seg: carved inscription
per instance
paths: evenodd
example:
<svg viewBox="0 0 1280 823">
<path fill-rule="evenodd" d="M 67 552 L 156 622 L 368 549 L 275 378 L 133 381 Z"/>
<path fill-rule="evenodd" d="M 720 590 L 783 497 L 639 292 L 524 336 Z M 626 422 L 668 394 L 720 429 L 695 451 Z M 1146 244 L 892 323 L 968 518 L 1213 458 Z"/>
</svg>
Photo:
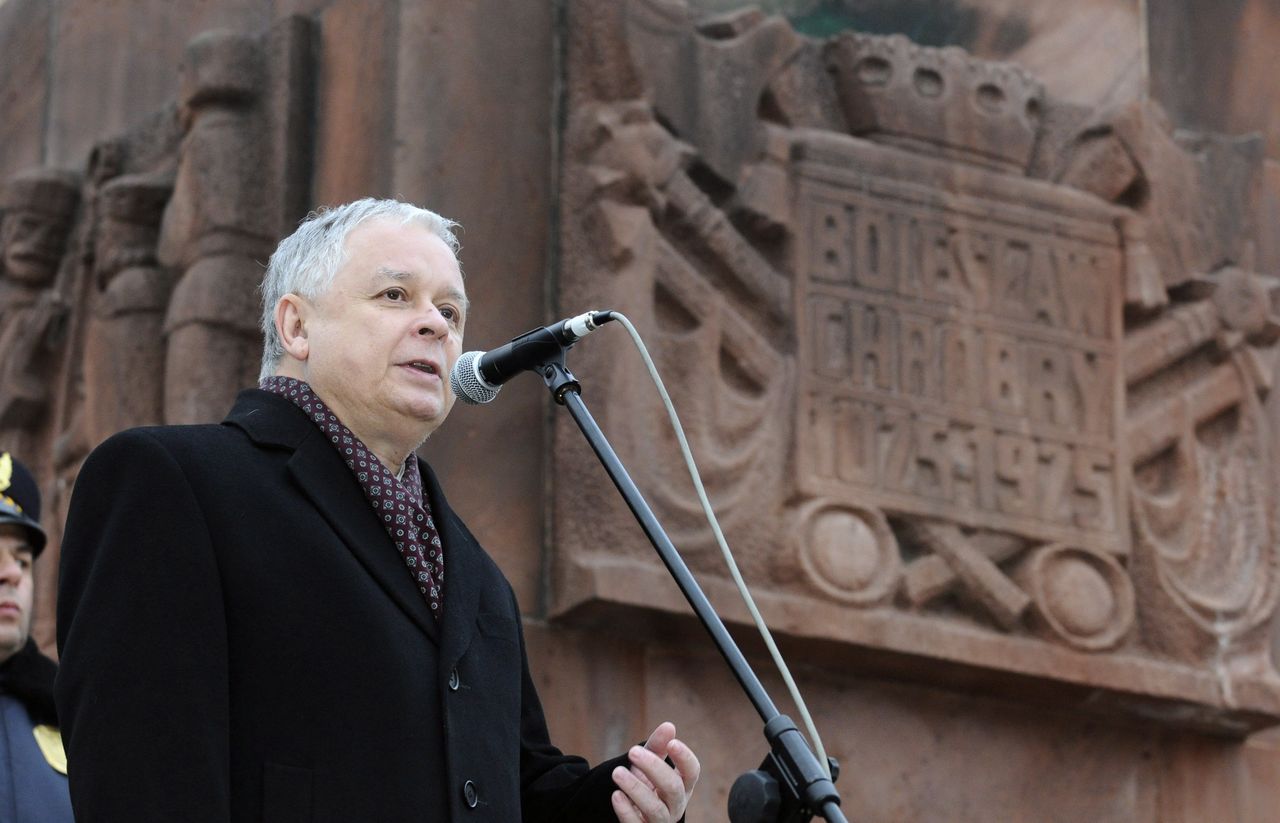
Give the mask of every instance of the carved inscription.
<svg viewBox="0 0 1280 823">
<path fill-rule="evenodd" d="M 1104 214 L 1096 225 L 1036 219 L 1014 207 L 987 200 L 920 196 L 909 185 L 865 176 L 853 178 L 817 163 L 803 165 L 799 185 L 801 244 L 797 306 L 803 307 L 798 465 L 803 489 L 900 512 L 924 514 L 1037 539 L 1082 541 L 1108 551 L 1123 552 L 1124 483 L 1117 445 L 1120 250 Z"/>
</svg>

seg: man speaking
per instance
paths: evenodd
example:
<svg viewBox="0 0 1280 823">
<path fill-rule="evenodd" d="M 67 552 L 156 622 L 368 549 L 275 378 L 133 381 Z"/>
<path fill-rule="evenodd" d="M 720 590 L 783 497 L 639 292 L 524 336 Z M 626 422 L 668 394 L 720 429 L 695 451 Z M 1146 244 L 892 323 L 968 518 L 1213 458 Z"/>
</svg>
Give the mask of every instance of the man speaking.
<svg viewBox="0 0 1280 823">
<path fill-rule="evenodd" d="M 414 450 L 442 423 L 454 402 L 447 376 L 460 353 L 468 305 L 450 220 L 404 203 L 366 199 L 311 216 L 272 255 L 263 286 L 265 348 L 260 388 L 242 392 L 222 425 L 134 429 L 112 437 L 90 455 L 75 486 L 62 552 L 57 628 L 61 660 L 55 695 L 68 755 L 72 801 L 78 821 L 408 822 L 675 821 L 682 816 L 699 773 L 698 760 L 666 722 L 644 744 L 594 769 L 552 746 L 527 664 L 519 610 L 508 582 L 447 503 L 435 476 Z"/>
</svg>

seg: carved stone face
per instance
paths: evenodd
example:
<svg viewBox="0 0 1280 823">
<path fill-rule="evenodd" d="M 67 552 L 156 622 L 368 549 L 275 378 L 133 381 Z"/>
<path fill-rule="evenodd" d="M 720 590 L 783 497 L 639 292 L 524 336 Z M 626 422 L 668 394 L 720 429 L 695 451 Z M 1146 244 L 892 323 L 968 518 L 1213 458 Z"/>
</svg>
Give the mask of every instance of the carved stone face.
<svg viewBox="0 0 1280 823">
<path fill-rule="evenodd" d="M 155 259 L 155 245 L 158 232 L 157 227 L 116 220 L 104 220 L 99 226 L 95 240 L 95 263 L 99 284 L 104 286 L 115 276 L 128 267 L 151 265 Z"/>
<path fill-rule="evenodd" d="M 156 258 L 156 244 L 165 208 L 172 192 L 171 181 L 148 175 L 127 175 L 113 179 L 102 188 L 98 196 L 100 214 L 94 235 L 95 263 L 99 285 L 103 287 L 117 274 L 129 267 L 154 265 Z"/>
<path fill-rule="evenodd" d="M 0 226 L 0 246 L 3 250 L 4 269 L 7 277 L 31 286 L 46 286 L 52 282 L 65 248 L 69 225 L 66 219 L 30 210 L 16 210 L 5 216 Z"/>
</svg>

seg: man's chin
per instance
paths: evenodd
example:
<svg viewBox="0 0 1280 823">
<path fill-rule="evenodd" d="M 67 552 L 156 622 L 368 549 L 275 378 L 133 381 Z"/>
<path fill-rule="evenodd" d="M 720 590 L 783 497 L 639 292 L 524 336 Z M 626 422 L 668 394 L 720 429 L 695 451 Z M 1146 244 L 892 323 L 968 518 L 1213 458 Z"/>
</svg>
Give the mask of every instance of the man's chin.
<svg viewBox="0 0 1280 823">
<path fill-rule="evenodd" d="M 438 427 L 447 413 L 447 407 L 437 398 L 433 398 L 430 402 L 419 399 L 415 399 L 400 406 L 399 411 L 407 418 L 412 421 L 412 425 L 421 432 L 420 436 L 423 440 Z"/>
<path fill-rule="evenodd" d="M 26 641 L 24 634 L 19 627 L 6 624 L 0 624 L 0 660 L 4 660 L 22 648 Z"/>
</svg>

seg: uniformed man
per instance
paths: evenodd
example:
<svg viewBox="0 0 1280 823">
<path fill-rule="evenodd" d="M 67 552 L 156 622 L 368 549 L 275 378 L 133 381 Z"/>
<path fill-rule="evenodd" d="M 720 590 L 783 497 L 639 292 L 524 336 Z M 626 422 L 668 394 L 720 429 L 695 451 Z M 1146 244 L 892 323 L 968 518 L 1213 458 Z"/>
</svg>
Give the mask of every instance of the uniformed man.
<svg viewBox="0 0 1280 823">
<path fill-rule="evenodd" d="M 0 823 L 71 823 L 73 817 L 68 792 L 66 759 L 64 754 L 52 694 L 56 665 L 40 653 L 29 635 L 33 601 L 32 565 L 47 541 L 39 522 L 40 498 L 37 485 L 28 469 L 8 452 L 0 452 L 0 773 Z"/>
</svg>

